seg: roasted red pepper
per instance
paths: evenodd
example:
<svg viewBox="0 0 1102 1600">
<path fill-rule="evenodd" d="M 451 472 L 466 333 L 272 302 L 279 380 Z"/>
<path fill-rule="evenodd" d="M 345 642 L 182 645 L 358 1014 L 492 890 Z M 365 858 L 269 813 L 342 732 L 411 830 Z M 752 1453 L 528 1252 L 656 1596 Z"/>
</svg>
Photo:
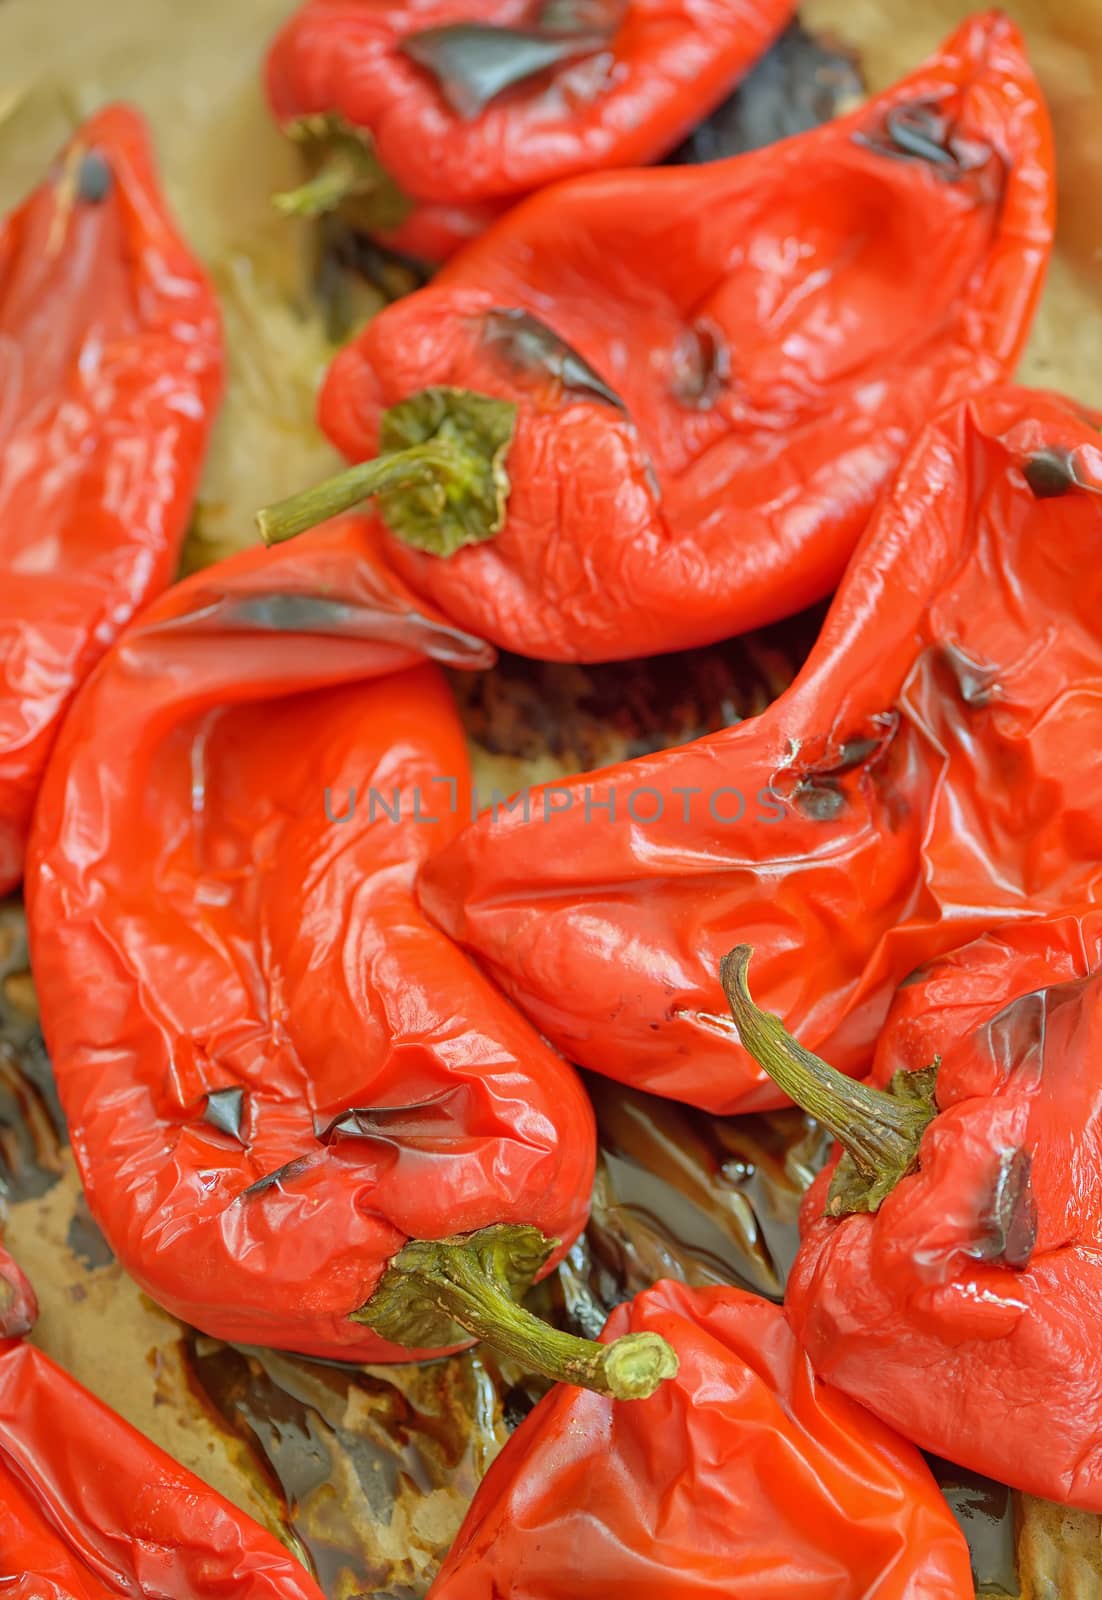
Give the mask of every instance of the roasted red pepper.
<svg viewBox="0 0 1102 1600">
<path fill-rule="evenodd" d="M 851 116 L 765 150 L 708 166 L 594 176 L 533 199 L 448 267 L 432 286 L 386 309 L 335 362 L 321 400 L 321 423 L 350 459 L 374 458 L 328 486 L 262 515 L 265 536 L 275 540 L 378 491 L 392 565 L 459 625 L 527 656 L 592 661 L 647 655 L 717 640 L 798 610 L 833 588 L 908 440 L 936 405 L 984 388 L 1012 368 L 1028 329 L 1051 241 L 1053 185 L 1048 117 L 1012 24 L 991 15 L 969 22 L 926 66 Z"/>
<path fill-rule="evenodd" d="M 322 154 L 322 169 L 301 189 L 281 199 L 286 208 L 315 213 L 352 199 L 364 221 L 398 248 L 439 260 L 484 227 L 508 203 L 559 179 L 602 168 L 633 166 L 660 158 L 718 104 L 778 34 L 795 10 L 794 0 L 546 0 L 480 0 L 310 0 L 278 36 L 267 62 L 267 89 L 274 113 L 291 134 Z"/>
<path fill-rule="evenodd" d="M 648 1330 L 675 1343 L 681 1358 L 680 1375 L 643 1404 L 617 1409 L 604 1397 L 560 1388 L 545 1398 L 522 1424 L 491 1468 L 430 1595 L 435 1600 L 601 1600 L 619 1589 L 633 1600 L 771 1600 L 780 1595 L 822 1600 L 970 1600 L 973 1588 L 966 1543 L 919 1452 L 815 1376 L 777 1306 L 734 1288 L 696 1289 L 663 1281 L 614 1313 L 603 1337 Z"/>
<path fill-rule="evenodd" d="M 747 950 L 733 953 L 724 973 L 742 1039 L 781 1086 L 829 1126 L 841 1142 L 840 1158 L 809 1192 L 802 1217 L 804 1241 L 788 1286 L 788 1314 L 817 1371 L 925 1447 L 1035 1495 L 1102 1513 L 1102 1417 L 1095 1329 L 1102 1290 L 1102 1139 L 1102 910 L 1044 920 L 1013 922 L 931 965 L 898 994 L 878 1047 L 872 1084 L 855 1084 L 804 1050 L 751 1002 L 746 985 Z M 1091 708 L 1073 692 L 1063 712 L 1092 744 L 1081 717 Z"/>
<path fill-rule="evenodd" d="M 79 131 L 42 187 L 0 229 L 0 893 L 18 884 L 32 805 L 51 745 L 73 692 L 131 615 L 173 578 L 222 381 L 222 340 L 213 290 L 170 221 L 159 191 L 145 126 L 135 111 L 115 106 L 96 115 Z"/>
<path fill-rule="evenodd" d="M 539 1028 L 571 1059 L 624 1081 L 719 1112 L 779 1104 L 780 1094 L 736 1043 L 717 978 L 719 960 L 735 942 L 753 943 L 758 998 L 806 1043 L 848 1074 L 865 1072 L 896 987 L 916 966 L 1011 918 L 1079 908 L 1099 893 L 1102 834 L 1093 720 L 1102 668 L 1102 447 L 1094 420 L 1056 396 L 1003 389 L 951 410 L 922 434 L 859 548 L 808 661 L 792 686 L 763 715 L 694 743 L 535 791 L 509 811 L 497 806 L 425 867 L 421 898 L 439 924 L 470 947 Z"/>
<path fill-rule="evenodd" d="M 584 1226 L 596 1155 L 592 1110 L 575 1075 L 416 906 L 412 886 L 421 863 L 460 828 L 470 800 L 464 735 L 446 683 L 425 655 L 468 667 L 487 663 L 487 651 L 379 580 L 369 524 L 346 518 L 272 559 L 256 548 L 173 589 L 143 615 L 100 666 L 65 723 L 37 809 L 27 880 L 30 937 L 46 1038 L 90 1208 L 123 1264 L 157 1301 L 210 1334 L 351 1360 L 391 1360 L 489 1337 L 521 1353 L 530 1367 L 628 1391 L 657 1377 L 668 1352 L 631 1345 L 614 1356 L 541 1325 L 504 1292 L 547 1272 Z"/>
<path fill-rule="evenodd" d="M 159 1600 L 169 1595 L 206 1600 L 322 1600 L 321 1591 L 286 1550 L 243 1513 L 178 1464 L 93 1396 L 37 1348 L 18 1340 L 34 1321 L 34 1298 L 19 1268 L 0 1250 L 0 1590 L 11 1600 Z M 2 1307 L 19 1303 L 29 1315 L 15 1323 Z"/>
</svg>

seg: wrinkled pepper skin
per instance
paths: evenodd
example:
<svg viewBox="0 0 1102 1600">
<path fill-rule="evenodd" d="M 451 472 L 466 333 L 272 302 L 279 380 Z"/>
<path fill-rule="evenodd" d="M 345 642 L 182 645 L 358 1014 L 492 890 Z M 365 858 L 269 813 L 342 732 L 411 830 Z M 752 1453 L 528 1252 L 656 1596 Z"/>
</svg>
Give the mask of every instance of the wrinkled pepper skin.
<svg viewBox="0 0 1102 1600">
<path fill-rule="evenodd" d="M 469 804 L 465 738 L 444 679 L 425 656 L 464 666 L 488 665 L 493 653 L 394 590 L 364 519 L 344 518 L 277 554 L 252 549 L 175 587 L 133 625 L 82 691 L 54 753 L 36 816 L 27 885 L 31 948 L 46 1037 L 90 1209 L 125 1267 L 158 1302 L 211 1335 L 353 1361 L 413 1358 L 348 1318 L 374 1290 L 388 1261 L 408 1238 L 436 1238 L 498 1222 L 529 1222 L 567 1247 L 584 1224 L 596 1155 L 592 1111 L 575 1075 L 416 906 L 412 884 L 425 858 L 457 832 Z"/>
<path fill-rule="evenodd" d="M 663 1334 L 680 1353 L 680 1375 L 645 1403 L 616 1407 L 602 1397 L 559 1386 L 523 1421 L 491 1468 L 429 1596 L 436 1600 L 604 1600 L 617 1589 L 637 1600 L 771 1600 L 780 1594 L 821 1600 L 970 1600 L 973 1590 L 967 1546 L 920 1455 L 910 1445 L 816 1377 L 777 1306 L 732 1287 L 694 1289 L 666 1280 L 614 1312 L 604 1337 L 643 1328 Z"/>
<path fill-rule="evenodd" d="M 777 36 L 795 11 L 794 0 L 584 0 L 557 28 L 526 0 L 309 0 L 275 40 L 266 65 L 267 92 L 274 114 L 284 126 L 305 117 L 334 116 L 366 135 L 385 170 L 416 208 L 405 221 L 379 235 L 396 248 L 439 261 L 482 231 L 510 202 L 564 178 L 601 169 L 637 166 L 660 158 L 717 106 Z M 589 47 L 517 82 L 482 105 L 456 109 L 447 80 L 406 53 L 410 39 L 427 31 L 473 23 L 500 29 L 544 31 L 549 40 L 581 36 Z"/>
<path fill-rule="evenodd" d="M 0 1587 L 7 1600 L 159 1600 L 169 1595 L 194 1600 L 323 1600 L 321 1591 L 294 1558 L 254 1522 L 130 1426 L 37 1349 L 29 1344 L 0 1341 Z"/>
<path fill-rule="evenodd" d="M 1096 421 L 1059 397 L 1005 388 L 959 406 L 935 420 L 917 442 L 858 549 L 806 665 L 790 688 L 760 716 L 700 741 L 532 792 L 527 822 L 521 808 L 486 813 L 426 867 L 421 894 L 434 919 L 475 953 L 546 1037 L 584 1067 L 719 1113 L 779 1104 L 783 1098 L 740 1045 L 716 973 L 732 944 L 754 946 L 754 999 L 842 1072 L 865 1074 L 896 987 L 918 966 L 1013 918 L 1038 918 L 1102 901 L 1102 832 L 1095 731 L 1102 676 L 1102 455 Z"/>
<path fill-rule="evenodd" d="M 788 1286 L 787 1312 L 817 1371 L 924 1447 L 1030 1493 L 1102 1513 L 1102 1403 L 1096 1333 L 1102 1311 L 1102 1138 L 1102 912 L 1092 911 L 1043 921 L 1011 923 L 935 963 L 897 996 L 878 1048 L 873 1078 L 878 1085 L 941 1054 L 936 1091 L 938 1113 L 921 1140 L 918 1170 L 902 1178 L 875 1215 L 824 1216 L 826 1173 L 809 1192 L 801 1218 L 804 1241 Z"/>
<path fill-rule="evenodd" d="M 383 410 L 430 386 L 453 386 L 512 400 L 520 409 L 505 465 L 510 485 L 502 531 L 443 559 L 390 537 L 386 554 L 405 579 L 459 625 L 521 655 L 593 663 L 700 646 L 793 613 L 832 590 L 909 440 L 939 405 L 981 391 L 1011 372 L 1028 330 L 1051 244 L 1054 188 L 1048 116 L 1014 26 L 991 14 L 969 22 L 924 67 L 850 116 L 761 151 L 708 165 L 592 176 L 532 198 L 446 267 L 430 287 L 384 310 L 334 362 L 320 402 L 320 422 L 350 461 L 377 456 Z M 501 311 L 524 311 L 546 325 L 542 365 L 531 328 L 509 335 Z"/>
<path fill-rule="evenodd" d="M 223 353 L 219 316 L 212 288 L 168 217 L 157 181 L 147 130 L 137 112 L 116 105 L 97 114 L 80 129 L 43 186 L 0 226 L 0 893 L 20 881 L 31 811 L 48 754 L 74 691 L 133 614 L 172 581 L 222 387 Z"/>
</svg>

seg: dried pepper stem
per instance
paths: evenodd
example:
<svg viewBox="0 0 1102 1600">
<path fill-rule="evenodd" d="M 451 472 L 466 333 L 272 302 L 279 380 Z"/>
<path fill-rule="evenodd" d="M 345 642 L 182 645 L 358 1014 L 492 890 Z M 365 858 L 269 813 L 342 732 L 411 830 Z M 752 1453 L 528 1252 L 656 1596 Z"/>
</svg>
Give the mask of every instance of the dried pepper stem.
<svg viewBox="0 0 1102 1600">
<path fill-rule="evenodd" d="M 293 538 L 326 520 L 354 508 L 388 489 L 416 484 L 425 486 L 435 493 L 442 512 L 444 508 L 443 480 L 458 473 L 458 464 L 447 449 L 429 444 L 417 446 L 356 465 L 344 472 L 257 512 L 257 523 L 266 544 L 273 545 Z"/>
<path fill-rule="evenodd" d="M 749 994 L 747 975 L 753 949 L 745 945 L 734 948 L 721 962 L 720 978 L 743 1045 L 767 1074 L 795 1103 L 831 1132 L 846 1152 L 833 1181 L 828 1209 L 835 1213 L 875 1209 L 901 1178 L 916 1165 L 921 1137 L 936 1112 L 933 1096 L 937 1065 L 922 1072 L 897 1074 L 888 1091 L 848 1078 L 799 1044 L 786 1030 L 780 1018 L 757 1007 Z"/>
<path fill-rule="evenodd" d="M 631 1333 L 605 1345 L 555 1329 L 517 1303 L 515 1292 L 523 1291 L 556 1246 L 532 1228 L 502 1225 L 467 1236 L 409 1242 L 390 1264 L 372 1298 L 353 1316 L 384 1337 L 413 1347 L 446 1347 L 468 1334 L 518 1361 L 528 1371 L 624 1400 L 646 1398 L 679 1369 L 677 1355 L 664 1338 L 651 1332 Z"/>
<path fill-rule="evenodd" d="M 287 540 L 376 496 L 381 514 L 392 532 L 408 544 L 443 557 L 466 545 L 493 537 L 503 526 L 509 487 L 504 465 L 516 423 L 516 406 L 511 402 L 468 391 L 441 387 L 425 389 L 385 411 L 380 425 L 380 455 L 258 512 L 257 522 L 263 538 L 269 545 Z"/>
</svg>

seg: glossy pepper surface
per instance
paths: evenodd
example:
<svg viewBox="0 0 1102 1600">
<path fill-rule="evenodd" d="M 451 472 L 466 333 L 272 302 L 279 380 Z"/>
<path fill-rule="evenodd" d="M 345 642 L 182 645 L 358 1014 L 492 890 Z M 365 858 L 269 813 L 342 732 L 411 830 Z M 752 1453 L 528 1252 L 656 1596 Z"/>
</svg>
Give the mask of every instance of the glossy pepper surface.
<svg viewBox="0 0 1102 1600">
<path fill-rule="evenodd" d="M 287 1551 L 243 1513 L 178 1464 L 75 1381 L 42 1352 L 17 1338 L 34 1323 L 34 1298 L 19 1268 L 0 1250 L 0 1590 L 11 1600 L 162 1600 L 169 1596 L 198 1600 L 323 1600 L 320 1590 Z M 2 1307 L 17 1302 L 29 1310 L 29 1320 L 15 1324 Z"/>
<path fill-rule="evenodd" d="M 662 1334 L 680 1351 L 681 1373 L 645 1403 L 619 1408 L 601 1396 L 557 1388 L 523 1422 L 490 1469 L 432 1591 L 434 1600 L 601 1600 L 619 1590 L 636 1600 L 770 1599 L 781 1594 L 819 1600 L 964 1600 L 973 1594 L 967 1546 L 918 1451 L 816 1377 L 777 1306 L 732 1287 L 697 1289 L 662 1281 L 613 1313 L 604 1337 L 641 1329 Z"/>
<path fill-rule="evenodd" d="M 925 66 L 851 116 L 762 151 L 703 166 L 584 178 L 529 201 L 437 276 L 434 285 L 389 307 L 335 360 L 321 398 L 320 421 L 340 449 L 361 465 L 305 506 L 331 515 L 407 465 L 407 485 L 378 500 L 391 564 L 460 626 L 530 657 L 592 661 L 647 655 L 712 642 L 796 611 L 831 591 L 910 437 L 939 405 L 989 386 L 1013 366 L 1029 326 L 1051 242 L 1053 186 L 1048 118 L 1015 29 L 1004 17 L 972 20 Z M 454 496 L 492 460 L 496 489 L 479 518 L 448 515 Z M 476 402 L 502 409 L 501 432 L 473 440 L 468 413 Z M 293 502 L 262 517 L 269 539 L 300 527 Z M 436 511 L 424 478 L 435 473 Z"/>
<path fill-rule="evenodd" d="M 100 666 L 72 712 L 53 758 L 37 813 L 27 887 L 32 956 L 48 1045 L 89 1205 L 124 1266 L 157 1301 L 211 1335 L 351 1360 L 409 1359 L 412 1347 L 456 1347 L 470 1337 L 443 1314 L 436 1279 L 419 1317 L 405 1313 L 397 1256 L 433 1276 L 438 1251 L 424 1242 L 469 1235 L 494 1281 L 525 1287 L 570 1245 L 586 1219 L 596 1151 L 592 1112 L 576 1076 L 416 906 L 412 886 L 421 863 L 461 826 L 470 786 L 463 733 L 445 681 L 425 655 L 467 666 L 487 663 L 487 650 L 378 582 L 370 526 L 347 518 L 272 558 L 257 548 L 178 585 L 145 613 Z M 590 1347 L 547 1330 L 566 1360 Z M 374 1331 L 377 1288 L 389 1307 L 379 1320 L 402 1344 Z"/>
<path fill-rule="evenodd" d="M 746 952 L 725 969 L 742 1037 L 797 1099 L 811 1104 L 840 1140 L 840 1158 L 808 1192 L 801 1219 L 803 1242 L 786 1292 L 789 1317 L 816 1370 L 924 1447 L 1035 1495 L 1102 1512 L 1102 1407 L 1095 1331 L 1102 1297 L 1101 1144 L 1102 912 L 1092 911 L 1008 924 L 925 967 L 897 996 L 878 1046 L 871 1087 L 840 1079 L 753 1007 L 746 985 Z"/>
<path fill-rule="evenodd" d="M 738 1045 L 717 977 L 720 960 L 736 942 L 754 945 L 756 997 L 804 1042 L 847 1073 L 865 1073 L 896 986 L 919 965 L 1004 922 L 1093 904 L 1102 889 L 1102 824 L 1094 734 L 1101 683 L 1102 453 L 1095 421 L 1058 397 L 1011 389 L 994 392 L 947 412 L 920 437 L 857 551 L 809 658 L 792 686 L 760 716 L 695 743 L 532 792 L 524 808 L 490 810 L 425 868 L 421 899 L 441 925 L 471 948 L 547 1037 L 583 1066 L 719 1113 L 780 1103 L 779 1092 Z"/>
<path fill-rule="evenodd" d="M 73 692 L 133 613 L 172 579 L 189 518 L 211 422 L 221 393 L 223 357 L 220 324 L 213 291 L 166 213 L 143 120 L 126 107 L 111 107 L 82 126 L 42 187 L 0 225 L 0 893 L 19 883 L 31 810 L 49 751 Z"/>
<path fill-rule="evenodd" d="M 320 144 L 325 157 L 321 172 L 286 202 L 316 211 L 350 196 L 366 221 L 398 248 L 439 260 L 485 228 L 507 203 L 557 180 L 597 169 L 641 165 L 665 154 L 720 102 L 794 14 L 794 0 L 552 0 L 544 6 L 517 0 L 309 0 L 276 39 L 267 62 L 267 90 L 275 116 L 299 139 Z"/>
</svg>

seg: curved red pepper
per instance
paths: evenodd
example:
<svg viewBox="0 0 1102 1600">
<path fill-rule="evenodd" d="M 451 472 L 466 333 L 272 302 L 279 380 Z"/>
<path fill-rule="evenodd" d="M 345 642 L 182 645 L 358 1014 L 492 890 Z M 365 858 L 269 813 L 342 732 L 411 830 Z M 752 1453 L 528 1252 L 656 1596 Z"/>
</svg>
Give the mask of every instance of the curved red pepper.
<svg viewBox="0 0 1102 1600">
<path fill-rule="evenodd" d="M 524 0 L 309 0 L 278 36 L 267 59 L 267 91 L 275 116 L 285 125 L 323 116 L 360 131 L 388 177 L 417 209 L 400 226 L 380 231 L 395 247 L 442 260 L 512 200 L 562 178 L 593 170 L 649 163 L 669 150 L 733 88 L 794 13 L 794 0 L 583 0 L 540 12 Z M 457 47 L 470 70 L 451 68 Z"/>
<path fill-rule="evenodd" d="M 223 356 L 219 318 L 212 288 L 173 226 L 160 195 L 145 123 L 129 108 L 113 106 L 83 125 L 44 184 L 0 228 L 0 893 L 18 884 L 33 801 L 59 724 L 77 686 L 135 611 L 172 579 L 190 514 L 212 419 L 221 393 Z"/>
<path fill-rule="evenodd" d="M 596 1155 L 592 1111 L 574 1074 L 415 905 L 412 884 L 423 861 L 462 826 L 470 787 L 463 733 L 444 679 L 423 658 L 485 666 L 492 654 L 381 581 L 369 525 L 347 518 L 272 557 L 257 548 L 176 586 L 134 624 L 89 681 L 68 719 L 42 788 L 27 873 L 29 927 L 44 1030 L 90 1208 L 125 1267 L 157 1301 L 210 1334 L 350 1360 L 408 1359 L 413 1355 L 352 1320 L 408 1239 L 437 1239 L 503 1222 L 531 1225 L 566 1249 L 584 1224 Z"/>
<path fill-rule="evenodd" d="M 816 1370 L 922 1446 L 1029 1493 L 1102 1512 L 1102 1413 L 1094 1332 L 1102 1291 L 1102 1226 L 1098 1175 L 1102 1168 L 1102 910 L 1010 924 L 934 963 L 899 993 L 881 1037 L 872 1078 L 877 1085 L 914 1084 L 913 1063 L 927 1068 L 939 1058 L 933 1111 L 906 1171 L 873 1214 L 836 1215 L 832 1172 L 824 1173 L 807 1196 L 802 1215 L 804 1238 L 787 1291 L 788 1315 Z"/>
<path fill-rule="evenodd" d="M 255 1523 L 130 1426 L 35 1347 L 7 1338 L 0 1340 L 0 1590 L 11 1600 L 160 1600 L 169 1595 L 210 1600 L 322 1600 L 321 1591 L 289 1553 Z M 21 1274 L 5 1256 L 0 1263 L 0 1280 L 19 1283 Z"/>
<path fill-rule="evenodd" d="M 614 1312 L 603 1337 L 644 1329 L 664 1335 L 680 1351 L 681 1373 L 647 1401 L 616 1409 L 605 1397 L 560 1387 L 539 1403 L 493 1463 L 430 1595 L 432 1600 L 603 1600 L 618 1588 L 636 1600 L 772 1600 L 780 1594 L 812 1600 L 969 1600 L 973 1593 L 968 1548 L 919 1453 L 842 1395 L 816 1379 L 777 1306 L 734 1288 L 695 1289 L 664 1281 Z"/>
<path fill-rule="evenodd" d="M 711 642 L 796 611 L 832 589 L 908 441 L 936 406 L 985 388 L 1012 369 L 1028 330 L 1050 247 L 1053 215 L 1052 155 L 1046 110 L 1012 23 L 989 15 L 969 22 L 927 65 L 850 116 L 765 150 L 704 166 L 593 176 L 533 198 L 448 266 L 432 286 L 384 310 L 334 363 L 320 401 L 321 424 L 351 460 L 378 456 L 384 411 L 428 388 L 473 390 L 516 404 L 516 424 L 504 463 L 509 484 L 503 524 L 442 559 L 428 540 L 413 549 L 392 516 L 386 555 L 406 580 L 459 624 L 509 649 L 540 658 L 594 661 L 652 654 Z"/>
<path fill-rule="evenodd" d="M 441 926 L 472 949 L 544 1034 L 574 1061 L 623 1081 L 722 1113 L 779 1103 L 781 1096 L 737 1043 L 715 974 L 733 943 L 755 946 L 755 993 L 802 1041 L 848 1074 L 865 1072 L 896 986 L 918 965 L 1017 915 L 1038 917 L 1092 901 L 1102 893 L 1102 832 L 1092 720 L 1102 674 L 1102 451 L 1095 421 L 1059 397 L 1004 389 L 950 411 L 921 436 L 858 550 L 806 665 L 790 689 L 759 717 L 697 742 L 533 792 L 527 809 L 485 815 L 425 868 L 421 898 Z"/>
</svg>

